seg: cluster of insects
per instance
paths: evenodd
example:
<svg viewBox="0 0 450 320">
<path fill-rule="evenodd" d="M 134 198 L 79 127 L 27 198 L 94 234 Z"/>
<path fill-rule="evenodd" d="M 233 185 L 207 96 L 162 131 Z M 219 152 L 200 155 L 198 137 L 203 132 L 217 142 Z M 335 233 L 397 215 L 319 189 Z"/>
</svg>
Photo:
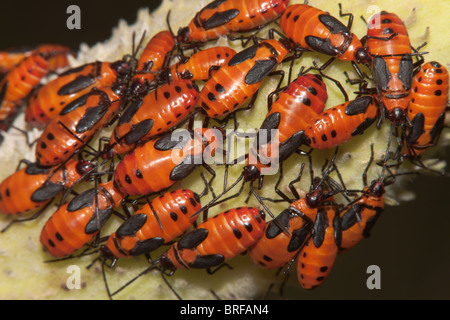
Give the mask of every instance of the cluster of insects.
<svg viewBox="0 0 450 320">
<path fill-rule="evenodd" d="M 68 66 L 69 49 L 56 44 L 0 52 L 0 69 L 3 75 L 0 85 L 0 130 L 15 130 L 12 122 L 24 104 L 26 123 L 43 130 L 35 145 L 35 162 L 21 161 L 17 170 L 0 183 L 0 213 L 14 217 L 3 232 L 15 224 L 38 218 L 61 196 L 61 201 L 42 229 L 40 242 L 47 253 L 57 259 L 75 258 L 88 254 L 97 254 L 93 262 L 112 268 L 122 259 L 145 255 L 150 265 L 141 275 L 156 269 L 163 275 L 172 275 L 179 269 L 205 269 L 212 275 L 236 256 L 246 252 L 256 266 L 268 269 L 290 268 L 296 263 L 298 282 L 305 290 L 320 286 L 328 277 L 338 254 L 353 247 L 369 234 L 385 205 L 385 188 L 394 183 L 397 177 L 411 172 L 396 172 L 406 161 L 430 171 L 422 161 L 420 154 L 436 144 L 443 129 L 447 106 L 449 77 L 444 65 L 435 61 L 425 61 L 426 54 L 411 46 L 405 25 L 395 13 L 381 11 L 368 20 L 367 35 L 360 39 L 351 32 L 353 14 L 340 12 L 340 17 L 348 17 L 348 26 L 325 11 L 306 4 L 289 4 L 289 0 L 215 0 L 200 10 L 187 26 L 175 33 L 171 30 L 168 16 L 168 29 L 157 33 L 145 44 L 143 36 L 131 53 L 114 62 L 98 61 L 67 70 L 44 85 L 39 84 L 48 74 Z M 224 128 L 231 126 L 236 130 L 246 120 L 237 113 L 252 109 L 264 81 L 270 77 L 280 78 L 278 85 L 267 97 L 267 113 L 245 157 L 246 164 L 238 178 L 230 183 L 226 175 L 220 193 L 212 187 L 216 166 L 207 161 L 219 155 L 229 156 L 223 142 L 230 138 Z M 383 159 L 376 162 L 373 153 L 362 175 L 363 190 L 348 189 L 341 176 L 336 161 L 340 146 L 374 126 L 378 128 L 387 120 L 391 125 Z M 350 101 L 343 85 L 326 72 L 338 60 L 349 62 L 358 77 L 348 78 L 349 85 L 357 86 L 358 96 Z M 210 180 L 203 174 L 204 190 L 174 189 L 173 185 L 191 175 L 199 167 L 203 167 Z M 282 163 L 292 156 L 301 157 L 302 165 L 297 177 L 282 187 Z M 280 163 L 277 182 L 271 191 L 273 197 L 261 196 L 265 171 L 274 162 Z M 312 161 L 316 149 L 335 149 L 334 156 L 324 164 L 320 174 L 313 174 Z M 320 66 L 315 63 L 301 68 L 296 76 L 292 66 L 310 53 L 330 56 L 329 60 Z M 343 102 L 326 110 L 327 92 L 326 80 L 330 80 L 342 92 Z M 243 191 L 245 184 L 250 188 L 249 196 L 259 203 L 258 208 L 234 201 Z M 237 51 L 227 46 L 206 46 L 221 37 L 242 43 L 242 50 Z M 295 186 L 309 166 L 310 182 L 309 191 L 302 195 Z M 116 231 L 106 236 L 101 234 L 102 228 L 113 216 L 122 221 Z M 285 209 L 276 216 L 268 207 L 268 203 L 285 203 Z M 381 174 L 370 183 L 367 177 L 370 166 L 378 166 Z M 209 216 L 207 211 L 219 204 L 228 208 L 217 215 Z M 99 139 L 97 148 L 90 142 L 107 128 L 112 128 L 111 133 Z M 77 193 L 74 188 L 88 181 L 91 187 Z M 201 119 L 203 127 L 194 129 L 194 119 Z M 261 29 L 276 24 L 262 37 Z M 212 200 L 204 204 L 202 198 L 212 194 Z M 289 76 L 280 67 L 289 66 Z M 240 183 L 239 192 L 230 191 Z M 237 162 L 225 164 L 226 170 Z M 396 149 L 390 149 L 395 139 Z"/>
</svg>

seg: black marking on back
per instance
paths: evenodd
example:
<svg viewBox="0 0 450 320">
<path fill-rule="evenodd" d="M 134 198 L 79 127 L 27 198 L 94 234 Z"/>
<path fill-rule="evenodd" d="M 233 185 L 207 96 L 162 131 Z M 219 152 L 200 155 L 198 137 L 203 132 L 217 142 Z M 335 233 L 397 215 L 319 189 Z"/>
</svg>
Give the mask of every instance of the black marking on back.
<svg viewBox="0 0 450 320">
<path fill-rule="evenodd" d="M 97 68 L 100 67 L 101 62 L 97 61 L 96 62 L 90 63 L 73 68 L 66 71 L 58 75 L 60 76 L 60 77 L 80 72 L 81 71 L 88 66 L 95 65 L 97 64 Z"/>
<path fill-rule="evenodd" d="M 362 134 L 368 128 L 376 121 L 376 117 L 372 118 L 367 118 L 352 132 L 351 136 L 354 136 Z"/>
<path fill-rule="evenodd" d="M 262 142 L 259 135 L 263 134 L 267 135 L 268 132 L 270 132 L 270 135 L 265 137 L 265 140 L 267 140 L 265 144 L 269 144 L 273 138 L 276 133 L 275 129 L 278 129 L 280 122 L 280 114 L 279 112 L 275 112 L 266 117 L 260 128 L 256 139 L 254 144 L 258 150 L 263 146 Z M 273 130 L 274 131 L 269 131 L 269 130 Z"/>
<path fill-rule="evenodd" d="M 132 126 L 129 132 L 129 133 L 126 134 L 125 138 L 125 142 L 129 145 L 130 145 L 138 141 L 143 137 L 148 134 L 148 132 L 152 129 L 153 125 L 153 119 L 146 119 L 137 124 Z"/>
<path fill-rule="evenodd" d="M 281 234 L 282 230 L 278 225 L 282 226 L 287 229 L 289 228 L 290 215 L 291 213 L 289 209 L 285 209 L 274 219 L 270 222 L 269 221 L 268 226 L 265 232 L 265 234 L 268 239 L 272 239 L 276 237 L 280 234 Z"/>
<path fill-rule="evenodd" d="M 197 156 L 192 156 L 188 157 L 185 157 L 182 162 L 181 162 L 174 167 L 170 174 L 170 179 L 173 181 L 178 181 L 183 179 L 192 173 L 201 163 L 198 158 Z M 201 154 L 198 156 L 200 157 L 203 155 Z"/>
<path fill-rule="evenodd" d="M 3 101 L 5 97 L 9 82 L 10 81 L 5 81 L 5 82 L 2 87 L 0 91 L 0 103 L 3 102 Z"/>
<path fill-rule="evenodd" d="M 221 12 L 215 12 L 210 18 L 205 21 L 202 21 L 201 24 L 204 29 L 207 30 L 221 26 L 227 23 L 237 16 L 240 12 L 238 9 L 231 9 Z"/>
<path fill-rule="evenodd" d="M 425 132 L 424 127 L 425 119 L 423 113 L 419 112 L 421 113 L 416 114 L 414 118 L 412 119 L 411 123 L 412 125 L 408 134 L 406 138 L 406 142 L 410 145 L 415 144 L 422 134 Z"/>
<path fill-rule="evenodd" d="M 342 34 L 348 34 L 350 33 L 347 27 L 334 17 L 328 14 L 322 14 L 318 16 L 318 17 L 322 24 L 333 34 L 341 33 Z"/>
<path fill-rule="evenodd" d="M 143 102 L 143 99 L 139 99 L 132 102 L 124 113 L 123 113 L 118 122 L 118 126 L 122 125 L 122 124 L 130 122 L 135 114 L 140 108 Z"/>
<path fill-rule="evenodd" d="M 350 102 L 347 106 L 345 110 L 345 114 L 349 116 L 352 116 L 360 114 L 364 114 L 367 110 L 372 101 L 372 99 L 369 95 L 364 97 L 358 98 Z"/>
<path fill-rule="evenodd" d="M 439 117 L 436 122 L 435 124 L 430 132 L 431 142 L 438 142 L 436 141 L 435 141 L 438 137 L 444 126 L 445 118 L 445 112 L 443 112 Z"/>
<path fill-rule="evenodd" d="M 134 215 L 124 221 L 124 223 L 117 229 L 116 234 L 119 239 L 130 236 L 135 236 L 136 234 L 142 227 L 146 222 L 147 220 L 147 215 L 143 213 L 139 213 L 139 214 Z"/>
<path fill-rule="evenodd" d="M 367 220 L 366 223 L 365 227 L 363 231 L 363 237 L 368 238 L 370 235 L 370 233 L 375 224 L 379 217 L 381 212 L 378 212 L 377 214 Z"/>
<path fill-rule="evenodd" d="M 95 76 L 90 74 L 88 75 L 80 75 L 70 82 L 64 85 L 57 91 L 57 95 L 62 96 L 69 95 L 78 92 L 95 84 L 96 80 Z"/>
<path fill-rule="evenodd" d="M 316 248 L 319 248 L 322 244 L 324 240 L 327 227 L 329 226 L 328 222 L 327 213 L 323 208 L 319 208 L 314 222 L 313 233 L 314 231 L 313 238 L 313 242 Z"/>
<path fill-rule="evenodd" d="M 98 215 L 96 210 L 94 210 L 93 215 L 86 226 L 85 231 L 86 234 L 92 234 L 99 231 L 99 228 L 103 227 L 103 226 L 107 221 L 111 215 L 113 210 L 112 211 L 112 207 L 109 207 L 103 210 L 98 210 Z"/>
<path fill-rule="evenodd" d="M 227 1 L 228 0 L 217 0 L 213 1 L 204 7 L 201 11 L 208 9 L 214 9 L 221 5 L 223 3 Z"/>
<path fill-rule="evenodd" d="M 292 235 L 287 248 L 288 252 L 292 252 L 296 251 L 304 244 L 308 237 L 311 231 L 311 227 L 310 224 L 304 224 L 302 228 L 297 229 L 292 232 Z"/>
<path fill-rule="evenodd" d="M 305 41 L 310 48 L 320 53 L 322 53 L 331 56 L 336 56 L 338 53 L 337 49 L 333 47 L 329 39 L 324 39 L 313 36 L 307 36 L 306 38 L 305 36 Z"/>
<path fill-rule="evenodd" d="M 76 133 L 83 133 L 87 131 L 92 129 L 104 116 L 108 110 L 108 107 L 111 105 L 108 103 L 100 103 L 98 106 L 90 108 L 87 109 L 85 114 L 84 115 L 80 120 L 76 127 Z"/>
<path fill-rule="evenodd" d="M 50 167 L 46 167 L 42 166 L 37 163 L 32 163 L 28 164 L 25 170 L 25 173 L 28 175 L 44 175 L 49 173 L 51 169 Z"/>
<path fill-rule="evenodd" d="M 188 137 L 185 135 L 178 135 L 178 140 L 176 140 L 177 136 L 173 136 L 172 132 L 165 135 L 156 141 L 154 146 L 156 150 L 163 151 L 167 151 L 175 149 L 181 149 L 185 147 L 185 146 L 191 138 L 190 136 Z"/>
<path fill-rule="evenodd" d="M 363 208 L 357 203 L 356 203 L 352 206 L 342 215 L 341 220 L 341 226 L 342 230 L 346 230 L 350 228 L 356 224 L 361 217 L 361 212 Z"/>
<path fill-rule="evenodd" d="M 340 247 L 342 239 L 342 233 L 341 220 L 338 213 L 337 215 L 336 211 L 333 220 L 334 238 L 335 242 L 338 247 Z"/>
<path fill-rule="evenodd" d="M 73 212 L 92 205 L 94 201 L 94 198 L 96 193 L 96 189 L 92 187 L 92 189 L 87 190 L 74 197 L 69 203 L 67 207 L 68 212 Z"/>
<path fill-rule="evenodd" d="M 193 262 L 188 264 L 190 268 L 196 268 L 200 269 L 209 268 L 219 265 L 224 262 L 225 258 L 223 255 L 219 254 L 211 254 L 209 255 L 201 255 L 197 256 Z"/>
<path fill-rule="evenodd" d="M 59 115 L 63 115 L 67 114 L 76 109 L 85 105 L 87 100 L 91 95 L 91 93 L 87 93 L 77 98 L 71 102 L 66 105 L 61 111 L 59 114 Z"/>
<path fill-rule="evenodd" d="M 249 59 L 253 59 L 255 56 L 258 49 L 260 45 L 256 44 L 235 54 L 229 61 L 227 66 L 233 66 L 241 63 Z"/>
<path fill-rule="evenodd" d="M 304 132 L 303 130 L 295 133 L 280 145 L 279 154 L 279 161 L 280 163 L 287 159 L 288 158 L 303 144 L 304 140 Z"/>
<path fill-rule="evenodd" d="M 195 229 L 184 236 L 178 241 L 177 248 L 180 249 L 194 249 L 206 239 L 209 233 L 208 229 L 202 228 L 197 228 L 199 229 Z"/>
<path fill-rule="evenodd" d="M 403 55 L 400 62 L 398 77 L 403 83 L 404 89 L 408 91 L 409 89 L 410 91 L 412 83 L 413 77 L 413 64 L 412 59 L 410 55 Z"/>
<path fill-rule="evenodd" d="M 130 249 L 130 254 L 133 256 L 137 256 L 149 253 L 157 249 L 163 245 L 164 243 L 164 239 L 160 237 L 155 237 L 153 238 L 147 239 L 143 241 L 138 241 L 135 245 L 135 246 L 131 251 Z"/>
<path fill-rule="evenodd" d="M 50 181 L 46 182 L 43 186 L 36 190 L 35 190 L 31 196 L 31 200 L 35 202 L 41 202 L 53 199 L 55 197 L 66 188 L 61 184 L 57 184 Z"/>
<path fill-rule="evenodd" d="M 386 92 L 389 89 L 388 84 L 391 77 L 388 66 L 383 58 L 378 56 L 375 56 L 373 60 L 373 68 L 375 72 L 378 85 L 382 91 Z"/>
<path fill-rule="evenodd" d="M 271 58 L 267 60 L 259 60 L 255 61 L 255 65 L 250 69 L 245 78 L 245 83 L 249 85 L 255 84 L 261 81 L 274 69 L 277 64 L 277 63 L 276 59 L 272 58 Z"/>
</svg>

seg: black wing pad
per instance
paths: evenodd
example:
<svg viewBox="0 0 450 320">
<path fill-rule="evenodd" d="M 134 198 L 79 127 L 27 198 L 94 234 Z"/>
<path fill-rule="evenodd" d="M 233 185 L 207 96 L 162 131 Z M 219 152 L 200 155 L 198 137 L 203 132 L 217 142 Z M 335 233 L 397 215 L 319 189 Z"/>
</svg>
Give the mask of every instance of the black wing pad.
<svg viewBox="0 0 450 320">
<path fill-rule="evenodd" d="M 139 99 L 134 101 L 133 101 L 122 115 L 119 120 L 118 122 L 118 126 L 122 125 L 122 124 L 130 122 L 135 114 L 140 108 L 143 102 L 143 99 Z"/>
<path fill-rule="evenodd" d="M 277 63 L 276 59 L 272 58 L 271 58 L 267 60 L 259 60 L 255 61 L 255 65 L 250 69 L 246 76 L 244 80 L 245 83 L 249 85 L 255 84 L 261 81 L 276 67 Z"/>
<path fill-rule="evenodd" d="M 131 216 L 117 229 L 116 234 L 116 236 L 120 239 L 130 236 L 135 236 L 137 232 L 141 229 L 146 222 L 147 220 L 147 215 L 142 213 Z"/>
<path fill-rule="evenodd" d="M 208 229 L 202 228 L 197 228 L 199 229 L 195 229 L 184 236 L 179 240 L 177 245 L 177 249 L 181 250 L 184 249 L 194 249 L 207 238 L 209 233 Z"/>
<path fill-rule="evenodd" d="M 318 17 L 321 23 L 333 34 L 341 33 L 342 34 L 350 34 L 350 32 L 348 28 L 333 16 L 326 14 L 322 14 L 318 16 Z"/>
<path fill-rule="evenodd" d="M 313 36 L 307 36 L 306 38 L 305 36 L 305 41 L 310 48 L 315 51 L 331 56 L 336 56 L 338 55 L 338 51 L 331 43 L 329 39 L 325 39 Z"/>
<path fill-rule="evenodd" d="M 378 85 L 383 92 L 387 92 L 389 88 L 388 84 L 391 78 L 391 73 L 390 75 L 389 69 L 385 61 L 382 57 L 376 56 L 375 56 L 373 60 L 373 69 L 374 69 Z"/>
<path fill-rule="evenodd" d="M 99 230 L 107 221 L 111 215 L 112 213 L 112 207 L 102 210 L 94 211 L 93 215 L 90 220 L 86 226 L 85 231 L 86 234 L 92 234 L 99 231 Z"/>
<path fill-rule="evenodd" d="M 126 134 L 125 138 L 125 142 L 129 145 L 133 144 L 133 143 L 137 142 L 146 135 L 147 135 L 150 130 L 152 129 L 153 125 L 153 119 L 146 119 L 131 127 L 130 131 Z"/>
<path fill-rule="evenodd" d="M 206 20 L 201 22 L 201 26 L 206 30 L 207 30 L 221 26 L 227 23 L 237 16 L 240 12 L 238 9 L 231 9 L 226 11 L 218 12 L 214 13 L 210 18 Z"/>
<path fill-rule="evenodd" d="M 53 199 L 55 197 L 66 188 L 61 184 L 57 184 L 50 181 L 46 183 L 41 187 L 32 193 L 31 200 L 35 202 L 41 202 Z"/>
<path fill-rule="evenodd" d="M 411 123 L 412 125 L 406 139 L 407 144 L 412 145 L 410 144 L 415 144 L 416 142 L 425 131 L 424 128 L 424 123 L 425 121 L 423 113 L 419 112 L 421 113 L 416 114 L 414 118 L 412 119 Z"/>
<path fill-rule="evenodd" d="M 79 92 L 80 91 L 93 85 L 96 81 L 96 79 L 94 75 L 80 75 L 70 82 L 64 85 L 57 91 L 57 95 L 62 96 L 68 95 Z"/>
</svg>

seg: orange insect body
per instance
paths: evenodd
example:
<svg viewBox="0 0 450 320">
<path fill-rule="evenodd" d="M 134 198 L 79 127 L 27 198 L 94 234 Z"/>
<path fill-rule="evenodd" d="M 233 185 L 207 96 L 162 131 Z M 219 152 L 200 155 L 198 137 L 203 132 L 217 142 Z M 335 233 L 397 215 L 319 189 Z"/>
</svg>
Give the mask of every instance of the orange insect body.
<svg viewBox="0 0 450 320">
<path fill-rule="evenodd" d="M 360 40 L 344 25 L 334 17 L 323 11 L 305 4 L 295 4 L 287 7 L 280 19 L 280 26 L 282 31 L 293 41 L 303 47 L 347 61 L 358 61 L 359 52 L 364 50 Z"/>
<path fill-rule="evenodd" d="M 166 71 L 161 74 L 161 78 L 167 80 L 187 79 L 192 80 L 208 80 L 213 73 L 214 69 L 226 64 L 236 53 L 232 48 L 220 46 L 205 49 L 195 53 L 185 61 L 181 61 L 173 65 Z"/>
<path fill-rule="evenodd" d="M 136 72 L 132 79 L 131 87 L 132 95 L 136 96 L 140 96 L 146 93 L 149 85 L 155 78 L 157 74 L 162 68 L 169 55 L 175 46 L 175 40 L 170 31 L 164 30 L 154 35 L 147 44 L 142 53 L 138 61 Z"/>
<path fill-rule="evenodd" d="M 407 131 L 405 156 L 415 158 L 428 148 L 436 143 L 445 121 L 445 112 L 448 98 L 449 80 L 447 69 L 436 61 L 425 63 L 414 78 L 412 85 L 412 90 L 411 101 L 409 105 L 407 115 L 412 125 Z"/>
<path fill-rule="evenodd" d="M 33 54 L 40 53 L 52 56 L 61 55 L 62 57 L 66 54 L 71 54 L 71 49 L 67 47 L 59 45 L 51 44 L 43 44 L 38 46 L 29 46 L 25 47 L 8 49 L 4 51 L 0 51 L 0 73 L 5 73 L 11 70 L 17 65 L 24 59 L 29 56 Z M 50 65 L 50 70 L 56 70 L 58 61 L 54 66 Z"/>
<path fill-rule="evenodd" d="M 282 267 L 294 258 L 298 251 L 304 244 L 309 237 L 312 229 L 312 221 L 310 217 L 315 218 L 317 212 L 316 208 L 310 207 L 307 203 L 305 197 L 292 203 L 289 208 L 280 213 L 276 218 L 268 223 L 265 229 L 264 235 L 259 239 L 255 245 L 250 248 L 249 255 L 252 261 L 259 266 L 268 269 L 274 269 Z M 289 233 L 288 236 L 279 226 L 284 226 Z"/>
<path fill-rule="evenodd" d="M 195 41 L 202 42 L 219 38 L 222 35 L 226 35 L 237 32 L 245 32 L 260 28 L 279 17 L 287 7 L 289 0 L 215 0 L 206 6 L 196 14 L 187 27 L 180 29 L 178 33 L 178 41 L 183 43 Z"/>
<path fill-rule="evenodd" d="M 255 243 L 262 235 L 266 225 L 264 212 L 252 207 L 238 207 L 221 213 L 213 217 L 198 225 L 198 227 L 181 238 L 177 243 L 173 244 L 167 252 L 161 257 L 160 262 L 163 269 L 174 271 L 178 269 L 204 268 L 208 269 L 221 264 L 226 260 L 230 259 L 242 253 Z"/>
<path fill-rule="evenodd" d="M 250 149 L 246 168 L 244 174 L 247 180 L 254 180 L 257 176 L 252 176 L 251 172 L 256 172 L 260 173 L 265 164 L 260 161 L 261 158 L 267 161 L 275 157 L 279 157 L 280 162 L 286 158 L 299 147 L 303 140 L 303 135 L 295 135 L 306 129 L 323 110 L 327 99 L 327 93 L 325 85 L 319 75 L 308 74 L 299 77 L 288 86 L 284 91 L 280 93 L 277 100 L 271 105 L 270 110 L 267 114 L 265 120 L 259 130 L 268 130 L 263 133 L 267 135 L 267 143 L 263 144 L 256 140 L 254 146 Z M 268 139 L 270 135 L 270 130 L 277 130 L 275 134 L 275 139 L 279 144 L 279 148 L 274 148 L 274 142 Z M 276 155 L 272 154 L 272 149 L 278 151 Z"/>
<path fill-rule="evenodd" d="M 158 134 L 164 133 L 176 126 L 185 119 L 195 109 L 199 94 L 197 85 L 189 80 L 174 80 L 169 83 L 164 85 L 149 93 L 142 99 L 134 101 L 121 116 L 111 136 L 109 145 L 104 156 L 110 158 L 118 154 L 126 153 L 134 149 L 137 143 L 147 141 Z"/>
<path fill-rule="evenodd" d="M 199 102 L 200 107 L 206 112 L 209 117 L 216 118 L 231 112 L 243 105 L 250 97 L 256 93 L 265 77 L 283 60 L 289 51 L 289 45 L 276 40 L 265 40 L 261 42 L 241 51 L 235 55 L 212 76 L 206 83 L 200 93 Z"/>
<path fill-rule="evenodd" d="M 363 238 L 368 237 L 373 226 L 384 209 L 384 193 L 385 191 L 382 182 L 377 180 L 372 183 L 372 185 L 364 188 L 362 197 L 349 208 L 340 212 L 341 219 L 342 237 L 340 245 L 340 250 L 343 251 L 350 249 L 360 242 Z"/>
<path fill-rule="evenodd" d="M 93 169 L 93 165 L 87 161 L 82 161 L 70 160 L 62 166 L 54 167 L 43 167 L 36 163 L 29 163 L 27 167 L 20 170 L 7 177 L 0 185 L 0 212 L 7 215 L 16 215 L 32 211 L 43 207 L 47 204 L 55 197 L 63 191 L 77 183 Z"/>
<path fill-rule="evenodd" d="M 36 53 L 24 59 L 5 76 L 0 83 L 0 130 L 6 130 L 9 121 L 15 114 L 21 103 L 49 72 L 67 65 L 67 57 L 64 55 L 57 55 L 52 57 L 48 57 L 40 53 Z"/>
<path fill-rule="evenodd" d="M 122 193 L 130 195 L 145 195 L 165 189 L 192 173 L 198 166 L 202 164 L 204 154 L 210 152 L 211 155 L 216 149 L 220 138 L 216 136 L 212 129 L 195 129 L 194 131 L 184 130 L 178 136 L 177 131 L 169 133 L 158 139 L 152 140 L 137 148 L 125 156 L 117 166 L 114 175 L 114 180 Z"/>
<path fill-rule="evenodd" d="M 99 130 L 105 126 L 111 118 L 118 110 L 120 103 L 120 95 L 124 90 L 124 86 L 116 86 L 112 88 L 104 88 L 94 89 L 89 95 L 84 104 L 67 107 L 60 112 L 59 116 L 52 120 L 42 133 L 37 143 L 35 152 L 37 161 L 42 165 L 49 166 L 55 165 L 65 161 L 87 144 L 94 135 Z"/>
<path fill-rule="evenodd" d="M 146 254 L 173 240 L 182 234 L 191 227 L 197 218 L 197 216 L 193 216 L 201 207 L 199 196 L 191 190 L 183 189 L 173 191 L 164 193 L 164 194 L 155 198 L 136 211 L 134 215 L 126 220 L 108 239 L 106 243 L 100 250 L 100 254 L 103 258 L 113 260 L 112 265 L 114 265 L 116 260 L 122 258 Z"/>
<path fill-rule="evenodd" d="M 374 72 L 382 103 L 388 115 L 389 119 L 398 125 L 402 122 L 406 115 L 406 109 L 410 101 L 412 78 L 413 80 L 413 62 L 412 62 L 410 42 L 407 30 L 401 19 L 395 14 L 383 11 L 373 16 L 368 25 L 367 38 L 366 44 L 368 56 L 370 57 L 372 68 Z"/>
<path fill-rule="evenodd" d="M 314 224 L 312 235 L 300 252 L 297 259 L 297 275 L 300 285 L 307 290 L 321 285 L 326 279 L 330 273 L 338 253 L 338 249 L 340 245 L 340 219 L 336 204 L 323 205 L 319 207 L 316 216 L 313 218 Z"/>
<path fill-rule="evenodd" d="M 100 184 L 98 188 L 92 188 L 76 196 L 69 202 L 59 207 L 46 223 L 41 232 L 40 241 L 46 251 L 51 255 L 55 257 L 64 257 L 72 254 L 90 242 L 99 232 L 101 227 L 107 222 L 113 211 L 120 205 L 124 195 L 119 192 L 114 185 L 113 180 L 105 183 Z"/>
<path fill-rule="evenodd" d="M 305 129 L 305 135 L 309 146 L 315 149 L 326 149 L 338 146 L 349 140 L 354 136 L 362 134 L 371 124 L 375 122 L 378 116 L 378 108 L 373 97 L 369 96 L 364 96 L 326 110 L 319 114 L 312 125 Z"/>
<path fill-rule="evenodd" d="M 34 126 L 43 128 L 65 108 L 70 108 L 76 105 L 84 104 L 91 90 L 95 87 L 109 87 L 116 83 L 122 83 L 129 72 L 129 66 L 126 61 L 120 60 L 112 63 L 108 62 L 96 62 L 87 64 L 67 71 L 45 85 L 39 88 L 31 97 L 26 106 L 26 121 Z"/>
</svg>

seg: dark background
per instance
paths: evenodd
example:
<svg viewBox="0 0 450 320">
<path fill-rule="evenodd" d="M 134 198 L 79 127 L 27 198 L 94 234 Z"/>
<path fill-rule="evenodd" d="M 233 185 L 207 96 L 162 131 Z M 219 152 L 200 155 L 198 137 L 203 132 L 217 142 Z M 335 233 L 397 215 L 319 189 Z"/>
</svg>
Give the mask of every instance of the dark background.
<svg viewBox="0 0 450 320">
<path fill-rule="evenodd" d="M 417 199 L 398 207 L 387 207 L 373 231 L 371 238 L 364 241 L 350 251 L 339 256 L 330 277 L 323 286 L 311 292 L 307 292 L 301 289 L 287 290 L 286 297 L 297 299 L 450 299 L 450 293 L 450 196 L 449 178 L 424 176 L 416 179 L 409 186 L 417 195 Z M 5 48 L 44 43 L 58 43 L 77 49 L 82 41 L 90 45 L 109 38 L 112 30 L 121 18 L 132 24 L 136 19 L 137 9 L 141 7 L 156 7 L 160 1 L 139 0 L 119 1 L 114 0 L 106 1 L 59 1 L 38 1 L 26 3 L 19 1 L 3 1 L 0 5 L 1 18 L 0 23 L 0 50 Z M 67 30 L 66 25 L 66 9 L 71 3 L 81 7 L 81 30 Z M 381 290 L 367 290 L 366 285 L 366 268 L 373 263 L 381 268 Z M 449 153 L 443 156 L 450 162 Z"/>
</svg>

